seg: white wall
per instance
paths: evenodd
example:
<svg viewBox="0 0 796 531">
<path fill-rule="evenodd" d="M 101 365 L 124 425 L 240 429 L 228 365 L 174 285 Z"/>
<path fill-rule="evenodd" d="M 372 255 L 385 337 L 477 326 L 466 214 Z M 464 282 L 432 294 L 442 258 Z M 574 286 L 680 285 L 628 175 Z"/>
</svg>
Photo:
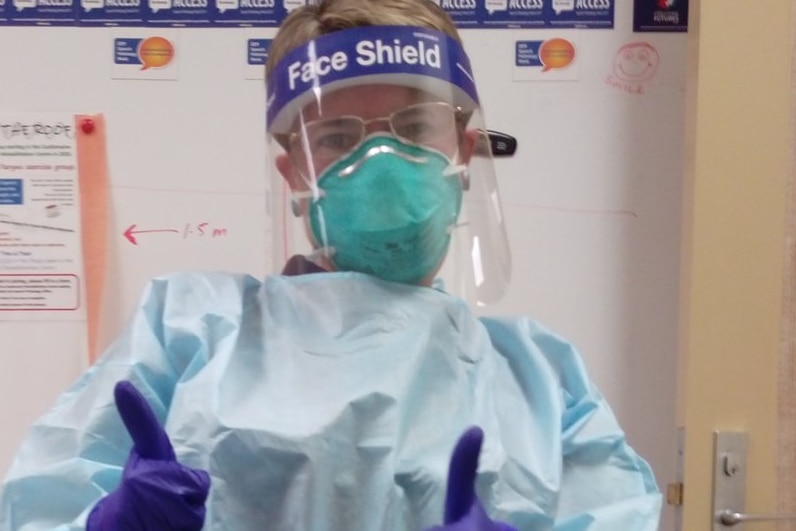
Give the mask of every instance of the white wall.
<svg viewBox="0 0 796 531">
<path fill-rule="evenodd" d="M 4 71 L 0 93 L 0 111 L 38 112 L 43 111 L 103 112 L 106 118 L 111 185 L 111 201 L 108 280 L 102 327 L 102 344 L 109 342 L 129 317 L 147 279 L 159 273 L 193 268 L 247 271 L 259 276 L 266 273 L 267 242 L 265 205 L 264 102 L 262 82 L 243 80 L 245 34 L 235 30 L 185 30 L 180 32 L 180 81 L 119 81 L 110 79 L 111 33 L 105 28 L 0 28 L 0 33 L 0 68 Z M 52 403 L 56 397 L 86 366 L 84 323 L 34 323 L 0 322 L 0 340 L 6 357 L 0 379 L 0 423 L 4 428 L 0 443 L 0 470 L 5 471 L 26 427 Z M 139 235 L 139 246 L 132 246 L 122 234 L 133 223 L 140 229 L 195 227 L 199 222 L 227 230 L 224 238 Z"/>
<path fill-rule="evenodd" d="M 675 447 L 674 410 L 685 35 L 632 34 L 632 0 L 618 0 L 615 30 L 578 30 L 578 81 L 512 82 L 514 39 L 547 39 L 554 30 L 468 30 L 463 34 L 473 63 L 489 127 L 516 135 L 521 143 L 515 158 L 496 161 L 514 261 L 513 285 L 507 298 L 488 312 L 530 314 L 579 346 L 593 377 L 614 408 L 634 447 L 652 463 L 662 487 L 673 478 Z M 231 269 L 261 275 L 267 272 L 265 193 L 264 96 L 261 82 L 243 80 L 245 30 L 189 29 L 179 31 L 180 81 L 115 81 L 110 79 L 110 31 L 103 28 L 0 28 L 0 111 L 45 111 L 104 112 L 107 118 L 112 187 L 111 256 L 102 341 L 112 338 L 128 316 L 146 279 L 157 273 L 184 268 Z M 85 343 L 79 323 L 0 323 L 0 343 L 6 356 L 0 375 L 0 470 L 5 470 L 26 428 L 85 367 Z M 605 83 L 618 47 L 635 39 L 649 41 L 660 51 L 660 67 L 642 95 L 625 93 Z M 128 225 L 160 227 L 204 222 L 227 229 L 225 238 L 166 240 L 153 236 L 135 248 L 121 236 Z"/>
</svg>

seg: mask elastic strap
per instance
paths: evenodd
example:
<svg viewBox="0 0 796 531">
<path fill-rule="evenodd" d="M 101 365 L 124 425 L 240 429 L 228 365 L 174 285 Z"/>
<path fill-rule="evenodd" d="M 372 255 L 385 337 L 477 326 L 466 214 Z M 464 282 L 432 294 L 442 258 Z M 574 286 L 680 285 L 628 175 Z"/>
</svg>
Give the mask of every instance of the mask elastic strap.
<svg viewBox="0 0 796 531">
<path fill-rule="evenodd" d="M 318 200 L 325 196 L 325 191 L 319 188 L 316 191 L 310 190 L 299 192 L 291 192 L 292 198 L 296 200 L 305 199 L 310 198 Z"/>
<path fill-rule="evenodd" d="M 296 192 L 290 189 L 291 199 L 291 210 L 296 217 L 300 217 L 302 213 L 299 202 L 300 200 L 309 198 L 318 200 L 324 196 L 324 191 L 317 186 L 317 180 L 308 178 L 304 173 L 305 172 L 299 170 L 298 174 L 305 185 L 309 187 L 309 190 L 300 192 Z"/>
<path fill-rule="evenodd" d="M 463 191 L 468 191 L 470 187 L 470 178 L 468 170 L 468 165 L 464 164 L 456 164 L 452 161 L 459 159 L 459 150 L 457 149 L 453 156 L 448 159 L 452 162 L 443 171 L 443 177 L 459 176 Z"/>
<path fill-rule="evenodd" d="M 328 238 L 325 220 L 322 207 L 318 206 L 317 220 L 318 222 L 321 242 L 318 242 L 322 245 L 317 249 L 313 251 L 313 254 L 321 254 L 329 260 L 335 253 L 334 248 L 328 245 Z"/>
<path fill-rule="evenodd" d="M 316 187 L 316 191 L 310 190 L 299 192 L 291 192 L 291 210 L 295 217 L 300 217 L 302 213 L 299 202 L 302 199 L 313 199 L 317 201 L 325 196 L 325 191 Z"/>
<path fill-rule="evenodd" d="M 323 246 L 313 250 L 306 256 L 308 260 L 314 262 L 320 257 L 327 258 L 325 259 L 330 260 L 335 255 L 335 251 L 334 247 L 327 246 Z"/>
<path fill-rule="evenodd" d="M 467 165 L 463 164 L 450 164 L 443 172 L 443 177 L 447 177 L 461 174 L 467 171 Z"/>
</svg>

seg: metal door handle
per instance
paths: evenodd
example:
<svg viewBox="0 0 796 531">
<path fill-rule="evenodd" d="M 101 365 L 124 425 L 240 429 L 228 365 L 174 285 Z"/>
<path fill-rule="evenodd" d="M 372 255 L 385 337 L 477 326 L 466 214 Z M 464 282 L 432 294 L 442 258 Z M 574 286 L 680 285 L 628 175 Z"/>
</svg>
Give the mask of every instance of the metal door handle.
<svg viewBox="0 0 796 531">
<path fill-rule="evenodd" d="M 790 520 L 796 520 L 796 514 L 747 514 L 736 512 L 728 509 L 717 514 L 717 522 L 727 527 L 731 527 L 744 522 Z"/>
<path fill-rule="evenodd" d="M 747 522 L 758 522 L 796 520 L 796 514 L 747 514 L 745 497 L 746 483 L 746 459 L 748 440 L 748 435 L 744 432 L 716 432 L 714 439 L 714 466 L 712 516 L 712 531 L 725 531 L 729 528 Z"/>
</svg>

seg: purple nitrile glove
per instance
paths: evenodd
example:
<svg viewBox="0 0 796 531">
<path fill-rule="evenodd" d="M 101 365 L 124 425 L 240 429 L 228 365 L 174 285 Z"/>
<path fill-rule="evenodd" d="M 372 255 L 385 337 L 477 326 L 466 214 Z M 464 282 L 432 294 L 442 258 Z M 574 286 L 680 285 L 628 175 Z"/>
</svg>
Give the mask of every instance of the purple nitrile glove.
<svg viewBox="0 0 796 531">
<path fill-rule="evenodd" d="M 504 523 L 491 520 L 483 508 L 475 493 L 475 482 L 478 464 L 478 460 L 483 440 L 483 431 L 477 427 L 470 427 L 459 439 L 453 453 L 450 461 L 444 518 L 444 525 L 431 528 L 425 531 L 518 531 L 513 527 Z"/>
<path fill-rule="evenodd" d="M 201 530 L 205 517 L 205 503 L 210 487 L 210 478 L 207 472 L 187 467 L 176 461 L 175 453 L 167 435 L 144 398 L 130 381 L 121 381 L 115 386 L 114 395 L 117 409 L 133 441 L 133 447 L 124 468 L 121 484 L 117 489 L 99 501 L 92 510 L 87 521 L 87 531 L 146 531 L 163 530 L 196 531 Z"/>
</svg>

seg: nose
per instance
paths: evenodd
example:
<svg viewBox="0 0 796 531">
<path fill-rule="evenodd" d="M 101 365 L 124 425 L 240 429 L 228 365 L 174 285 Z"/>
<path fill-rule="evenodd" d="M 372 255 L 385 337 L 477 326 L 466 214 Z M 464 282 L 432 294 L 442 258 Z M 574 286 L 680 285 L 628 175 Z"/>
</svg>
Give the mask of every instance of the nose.
<svg viewBox="0 0 796 531">
<path fill-rule="evenodd" d="M 380 132 L 384 132 L 391 133 L 390 120 L 388 117 L 382 117 L 380 118 L 376 118 L 364 121 L 364 130 L 366 136 L 373 133 Z"/>
</svg>

